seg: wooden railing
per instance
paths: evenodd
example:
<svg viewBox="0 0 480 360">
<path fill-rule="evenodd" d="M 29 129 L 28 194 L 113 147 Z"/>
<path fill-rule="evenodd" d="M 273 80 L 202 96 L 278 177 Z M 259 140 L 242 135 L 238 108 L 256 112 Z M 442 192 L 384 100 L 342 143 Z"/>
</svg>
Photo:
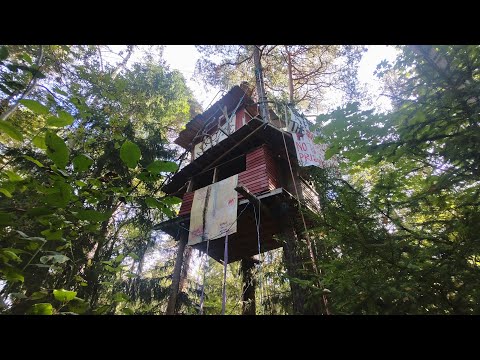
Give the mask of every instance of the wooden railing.
<svg viewBox="0 0 480 360">
<path fill-rule="evenodd" d="M 310 209 L 311 210 L 315 212 L 320 212 L 321 208 L 318 193 L 302 178 L 300 178 L 301 196 L 303 201 Z"/>
</svg>

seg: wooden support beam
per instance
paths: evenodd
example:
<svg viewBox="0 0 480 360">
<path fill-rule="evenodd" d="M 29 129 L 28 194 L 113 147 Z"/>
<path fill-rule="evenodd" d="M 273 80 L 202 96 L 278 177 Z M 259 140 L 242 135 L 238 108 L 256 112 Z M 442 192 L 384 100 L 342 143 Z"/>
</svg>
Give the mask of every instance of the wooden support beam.
<svg viewBox="0 0 480 360">
<path fill-rule="evenodd" d="M 235 190 L 249 200 L 256 205 L 260 205 L 260 200 L 254 195 L 246 188 L 242 185 L 240 183 L 235 189 Z"/>
<path fill-rule="evenodd" d="M 269 208 L 263 204 L 261 202 L 259 198 L 258 198 L 254 195 L 246 188 L 242 185 L 241 184 L 235 188 L 236 191 L 242 195 L 256 206 L 260 206 L 261 210 L 265 212 L 269 217 L 273 217 Z"/>
</svg>

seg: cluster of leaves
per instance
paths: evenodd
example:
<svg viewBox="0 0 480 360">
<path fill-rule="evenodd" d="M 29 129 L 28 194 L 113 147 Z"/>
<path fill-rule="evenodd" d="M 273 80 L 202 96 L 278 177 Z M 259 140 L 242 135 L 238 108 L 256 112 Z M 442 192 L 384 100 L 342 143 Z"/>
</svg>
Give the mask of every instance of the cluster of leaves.
<svg viewBox="0 0 480 360">
<path fill-rule="evenodd" d="M 477 314 L 480 310 L 480 301 L 478 289 L 480 244 L 477 238 L 480 230 L 479 175 L 479 153 L 477 148 L 480 138 L 479 122 L 480 104 L 478 93 L 480 86 L 480 47 L 476 46 L 403 47 L 403 52 L 394 65 L 382 63 L 377 74 L 385 79 L 396 108 L 389 114 L 379 114 L 360 110 L 357 103 L 317 118 L 319 123 L 329 123 L 324 128 L 325 140 L 332 144 L 328 155 L 337 154 L 344 158 L 343 171 L 346 176 L 340 178 L 323 170 L 313 168 L 312 175 L 322 196 L 322 213 L 319 217 L 320 226 L 313 231 L 321 244 L 319 264 L 324 270 L 323 283 L 332 293 L 332 305 L 335 313 L 376 314 Z"/>
<path fill-rule="evenodd" d="M 181 74 L 156 64 L 154 60 L 125 68 L 126 60 L 118 64 L 102 64 L 101 48 L 94 46 L 0 46 L 1 91 L 0 150 L 0 267 L 2 311 L 13 314 L 92 313 L 134 313 L 128 306 L 131 297 L 121 291 L 123 282 L 141 278 L 145 255 L 157 240 L 152 231 L 153 223 L 175 215 L 179 198 L 163 195 L 160 189 L 167 177 L 178 169 L 175 150 L 168 147 L 167 136 L 181 127 L 190 116 L 191 95 Z"/>
</svg>

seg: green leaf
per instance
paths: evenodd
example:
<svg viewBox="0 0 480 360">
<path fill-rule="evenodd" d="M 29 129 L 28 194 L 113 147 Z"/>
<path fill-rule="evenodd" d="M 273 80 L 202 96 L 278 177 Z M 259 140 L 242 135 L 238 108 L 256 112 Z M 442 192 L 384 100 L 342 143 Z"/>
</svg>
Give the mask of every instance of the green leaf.
<svg viewBox="0 0 480 360">
<path fill-rule="evenodd" d="M 120 149 L 120 157 L 123 162 L 130 168 L 134 168 L 138 165 L 137 164 L 141 157 L 141 152 L 138 146 L 134 143 L 128 140 L 123 143 L 123 144 Z"/>
<path fill-rule="evenodd" d="M 9 170 L 5 171 L 5 172 L 11 182 L 18 182 L 23 180 L 23 178 L 21 176 L 14 172 L 10 170 Z"/>
<path fill-rule="evenodd" d="M 49 113 L 49 109 L 37 101 L 33 100 L 22 99 L 24 100 L 20 100 L 20 103 L 32 111 L 37 114 L 44 115 Z"/>
<path fill-rule="evenodd" d="M 72 190 L 71 186 L 63 181 L 56 181 L 53 187 L 47 190 L 47 195 L 44 200 L 50 205 L 58 207 L 66 207 L 72 197 Z"/>
<path fill-rule="evenodd" d="M 71 117 L 60 117 L 52 116 L 48 118 L 46 124 L 48 125 L 46 126 L 57 127 L 62 127 L 70 125 L 73 123 L 74 119 L 70 114 L 69 116 Z"/>
<path fill-rule="evenodd" d="M 114 302 L 121 302 L 128 301 L 130 300 L 128 296 L 126 294 L 119 292 L 118 292 L 114 294 L 113 299 Z"/>
<path fill-rule="evenodd" d="M 25 299 L 28 297 L 24 294 L 19 292 L 15 293 L 12 293 L 10 294 L 11 296 L 16 298 L 19 299 Z"/>
<path fill-rule="evenodd" d="M 0 49 L 0 61 L 2 61 L 8 58 L 9 54 L 8 50 L 6 46 L 1 46 Z"/>
<path fill-rule="evenodd" d="M 3 269 L 3 272 L 7 281 L 14 282 L 24 282 L 24 277 L 19 270 L 16 269 L 11 267 L 10 267 Z"/>
<path fill-rule="evenodd" d="M 13 224 L 13 215 L 10 213 L 0 212 L 0 226 L 7 226 Z"/>
<path fill-rule="evenodd" d="M 29 296 L 30 300 L 36 300 L 41 299 L 47 296 L 48 294 L 48 292 L 46 291 L 38 291 L 40 292 L 34 292 L 30 297 Z"/>
<path fill-rule="evenodd" d="M 14 126 L 10 123 L 5 121 L 0 121 L 0 131 L 4 133 L 14 140 L 19 141 L 23 141 L 23 136 L 21 132 Z"/>
<path fill-rule="evenodd" d="M 54 291 L 53 289 L 53 294 L 56 300 L 63 302 L 67 302 L 73 300 L 75 297 L 77 293 L 78 292 L 73 291 L 69 291 L 62 289 L 58 289 L 60 290 L 55 289 Z"/>
<path fill-rule="evenodd" d="M 45 141 L 45 137 L 42 135 L 37 135 L 32 139 L 32 143 L 37 147 L 43 150 L 46 150 L 47 148 Z"/>
<path fill-rule="evenodd" d="M 154 174 L 158 174 L 161 172 L 173 172 L 177 170 L 178 169 L 178 165 L 174 162 L 168 161 L 164 161 L 156 160 L 147 166 L 147 170 L 152 173 Z"/>
<path fill-rule="evenodd" d="M 13 252 L 5 249 L 1 249 L 3 250 L 0 250 L 0 253 L 10 260 L 12 260 L 16 262 L 20 262 L 21 261 L 20 257 Z"/>
<path fill-rule="evenodd" d="M 119 263 L 121 263 L 125 257 L 125 255 L 121 254 L 117 256 L 114 260 L 114 262 Z"/>
<path fill-rule="evenodd" d="M 76 297 L 74 297 L 68 304 L 68 309 L 72 312 L 76 313 L 77 314 L 81 314 L 85 313 L 88 309 L 89 306 L 87 302 L 80 298 Z"/>
<path fill-rule="evenodd" d="M 68 96 L 68 94 L 62 90 L 57 87 L 54 87 L 53 90 L 57 93 L 64 96 Z"/>
<path fill-rule="evenodd" d="M 183 200 L 180 198 L 173 196 L 169 196 L 162 199 L 161 198 L 161 202 L 167 205 L 173 205 L 182 203 Z"/>
<path fill-rule="evenodd" d="M 74 158 L 72 162 L 74 166 L 75 171 L 80 172 L 82 172 L 88 169 L 93 163 L 93 161 L 90 156 L 84 154 L 80 154 Z"/>
<path fill-rule="evenodd" d="M 33 305 L 30 311 L 31 314 L 36 315 L 52 315 L 53 313 L 53 308 L 51 304 L 49 303 L 40 303 Z"/>
<path fill-rule="evenodd" d="M 56 230 L 52 231 L 51 229 L 49 229 L 42 231 L 41 234 L 44 235 L 47 240 L 62 240 L 63 230 Z"/>
<path fill-rule="evenodd" d="M 124 314 L 129 315 L 134 315 L 134 311 L 132 309 L 128 308 L 124 308 L 121 310 Z"/>
<path fill-rule="evenodd" d="M 78 219 L 93 222 L 101 222 L 109 219 L 111 215 L 111 213 L 110 212 L 104 213 L 93 210 L 78 210 L 76 216 Z"/>
<path fill-rule="evenodd" d="M 41 216 L 51 214 L 55 211 L 51 209 L 46 207 L 35 207 L 27 210 L 27 214 L 33 216 Z"/>
<path fill-rule="evenodd" d="M 47 147 L 46 151 L 47 155 L 59 168 L 64 169 L 68 163 L 69 155 L 69 150 L 64 141 L 56 134 L 51 132 L 47 132 L 45 138 L 45 143 Z"/>
<path fill-rule="evenodd" d="M 0 193 L 3 193 L 6 197 L 11 198 L 12 198 L 12 194 L 7 190 L 3 188 L 0 188 Z"/>
<path fill-rule="evenodd" d="M 157 200 L 151 197 L 147 197 L 145 200 L 145 204 L 146 203 L 148 207 L 153 208 L 157 208 L 161 209 L 162 208 L 162 204 Z"/>
<path fill-rule="evenodd" d="M 76 180 L 75 183 L 76 185 L 80 187 L 84 187 L 88 185 L 88 184 L 80 180 Z"/>
<path fill-rule="evenodd" d="M 51 261 L 53 265 L 54 264 L 60 264 L 64 263 L 69 260 L 70 260 L 70 258 L 64 255 L 60 254 L 55 254 L 57 255 L 49 255 L 43 256 L 39 259 L 42 264 L 46 264 Z"/>
<path fill-rule="evenodd" d="M 34 63 L 33 62 L 32 58 L 27 54 L 25 53 L 21 55 L 21 57 L 22 59 L 30 64 Z"/>
<path fill-rule="evenodd" d="M 23 157 L 28 160 L 32 162 L 38 166 L 40 167 L 44 167 L 44 165 L 37 160 L 32 157 L 25 155 Z"/>
<path fill-rule="evenodd" d="M 139 260 L 140 259 L 139 256 L 132 252 L 131 252 L 126 256 L 130 256 L 132 259 L 136 260 Z"/>
<path fill-rule="evenodd" d="M 74 122 L 74 118 L 71 114 L 66 111 L 62 110 L 59 110 L 58 113 L 58 117 L 64 121 L 69 123 L 68 125 L 72 124 Z"/>
</svg>

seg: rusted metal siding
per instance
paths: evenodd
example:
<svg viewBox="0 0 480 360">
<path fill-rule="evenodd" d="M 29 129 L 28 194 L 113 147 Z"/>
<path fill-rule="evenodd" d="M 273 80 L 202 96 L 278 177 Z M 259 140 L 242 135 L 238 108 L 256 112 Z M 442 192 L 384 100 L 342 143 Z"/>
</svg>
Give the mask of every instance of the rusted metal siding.
<svg viewBox="0 0 480 360">
<path fill-rule="evenodd" d="M 246 187 L 252 194 L 261 194 L 275 189 L 279 187 L 276 164 L 270 150 L 265 144 L 246 154 L 246 170 L 240 173 L 238 177 L 238 183 Z M 180 216 L 190 213 L 194 192 L 186 192 L 183 197 L 183 201 L 178 215 Z M 243 199 L 243 196 L 239 195 L 239 199 Z"/>
</svg>

